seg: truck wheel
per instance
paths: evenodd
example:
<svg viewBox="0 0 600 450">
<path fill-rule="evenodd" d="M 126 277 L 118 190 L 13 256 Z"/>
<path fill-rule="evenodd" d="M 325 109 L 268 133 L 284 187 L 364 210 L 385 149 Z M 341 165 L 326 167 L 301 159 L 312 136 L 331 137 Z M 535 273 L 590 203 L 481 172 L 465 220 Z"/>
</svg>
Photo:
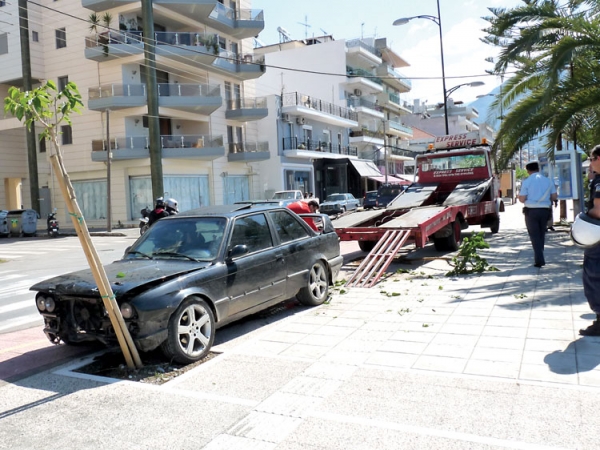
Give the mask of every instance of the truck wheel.
<svg viewBox="0 0 600 450">
<path fill-rule="evenodd" d="M 461 230 L 460 221 L 456 220 L 450 224 L 452 232 L 449 236 L 445 237 L 437 238 L 433 237 L 435 249 L 438 251 L 455 251 L 459 248 L 461 241 Z"/>
<path fill-rule="evenodd" d="M 498 216 L 496 216 L 490 228 L 492 234 L 495 234 L 499 232 L 500 222 L 500 217 Z"/>
<path fill-rule="evenodd" d="M 359 247 L 362 251 L 366 252 L 370 252 L 375 246 L 377 241 L 358 241 Z"/>
</svg>

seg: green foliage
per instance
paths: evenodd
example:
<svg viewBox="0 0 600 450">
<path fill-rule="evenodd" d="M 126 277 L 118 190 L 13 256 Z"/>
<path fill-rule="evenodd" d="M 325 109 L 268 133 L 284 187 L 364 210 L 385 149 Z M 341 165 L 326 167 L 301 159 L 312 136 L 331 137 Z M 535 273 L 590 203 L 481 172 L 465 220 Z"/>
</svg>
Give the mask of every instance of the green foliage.
<svg viewBox="0 0 600 450">
<path fill-rule="evenodd" d="M 516 179 L 518 180 L 522 180 L 526 178 L 527 178 L 528 174 L 527 170 L 523 168 L 519 167 L 517 167 L 516 170 Z"/>
<path fill-rule="evenodd" d="M 54 140 L 60 125 L 63 121 L 71 126 L 71 113 L 80 113 L 83 106 L 82 98 L 74 82 L 69 82 L 63 90 L 59 92 L 56 85 L 52 80 L 48 80 L 45 84 L 31 91 L 22 91 L 18 88 L 13 86 L 9 88 L 8 95 L 4 100 L 4 111 L 13 115 L 29 129 L 34 122 L 39 122 L 45 127 L 41 137 Z"/>
<path fill-rule="evenodd" d="M 477 273 L 481 273 L 485 271 L 497 271 L 498 269 L 489 265 L 486 259 L 477 254 L 477 250 L 489 248 L 489 244 L 484 239 L 484 232 L 474 233 L 470 238 L 466 236 L 460 246 L 458 251 L 449 264 L 454 268 L 449 272 L 445 276 L 454 276 L 464 274 Z"/>
</svg>

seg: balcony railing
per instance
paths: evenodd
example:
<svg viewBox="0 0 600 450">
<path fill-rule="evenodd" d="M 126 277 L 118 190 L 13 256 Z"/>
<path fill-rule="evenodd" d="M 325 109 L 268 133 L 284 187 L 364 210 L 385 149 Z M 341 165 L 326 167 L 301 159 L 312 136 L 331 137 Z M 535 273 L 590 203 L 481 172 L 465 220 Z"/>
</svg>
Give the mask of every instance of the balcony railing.
<svg viewBox="0 0 600 450">
<path fill-rule="evenodd" d="M 413 131 L 414 130 L 410 127 L 406 126 L 399 122 L 390 120 L 389 123 L 389 127 L 395 130 L 406 133 L 412 135 Z"/>
<path fill-rule="evenodd" d="M 398 105 L 401 105 L 400 95 L 393 93 L 388 93 L 388 95 L 389 101 Z"/>
<path fill-rule="evenodd" d="M 196 46 L 204 47 L 217 54 L 219 50 L 217 43 L 218 39 L 217 35 L 213 33 L 191 32 L 155 32 L 155 37 L 156 45 Z M 89 48 L 114 44 L 129 44 L 134 45 L 139 44 L 143 44 L 144 39 L 141 31 L 109 31 L 100 33 L 96 35 L 86 37 L 85 42 L 86 48 Z"/>
<path fill-rule="evenodd" d="M 223 136 L 213 137 L 206 135 L 161 135 L 160 140 L 162 148 L 186 148 L 223 147 Z M 116 137 L 111 139 L 111 150 L 128 149 L 145 149 L 149 148 L 149 136 L 129 136 L 127 137 Z M 92 151 L 106 151 L 106 140 L 92 140 Z"/>
<path fill-rule="evenodd" d="M 230 20 L 262 21 L 264 20 L 264 14 L 262 10 L 245 9 L 235 10 L 221 3 L 217 3 L 215 8 L 211 14 L 211 18 L 226 18 Z"/>
<path fill-rule="evenodd" d="M 404 75 L 395 70 L 394 68 L 390 66 L 386 66 L 387 76 L 390 77 L 394 78 L 398 80 L 410 88 L 412 88 L 412 83 L 410 79 L 409 79 Z"/>
<path fill-rule="evenodd" d="M 258 98 L 252 98 L 232 99 L 227 101 L 227 110 L 253 109 L 259 109 L 267 108 L 267 102 L 266 97 L 260 97 Z"/>
<path fill-rule="evenodd" d="M 316 151 L 354 156 L 357 156 L 358 151 L 357 147 L 337 145 L 327 142 L 307 139 L 305 140 L 300 140 L 296 137 L 289 137 L 287 138 L 283 138 L 283 150 L 305 150 Z"/>
<path fill-rule="evenodd" d="M 411 158 L 415 158 L 416 157 L 416 153 L 412 151 L 404 149 L 397 147 L 387 147 L 390 149 L 390 153 L 393 155 L 402 156 Z"/>
<path fill-rule="evenodd" d="M 350 137 L 367 137 L 371 138 L 384 139 L 386 135 L 380 132 L 363 129 L 363 130 L 350 131 Z"/>
<path fill-rule="evenodd" d="M 383 83 L 381 79 L 372 73 L 366 70 L 358 68 L 354 68 L 347 65 L 346 72 L 348 77 L 360 77 L 368 79 L 378 84 L 382 84 Z"/>
<path fill-rule="evenodd" d="M 357 97 L 353 98 L 347 98 L 347 104 L 349 108 L 365 107 L 379 112 L 383 111 L 382 107 L 375 103 L 367 100 L 361 97 Z"/>
<path fill-rule="evenodd" d="M 221 94 L 220 89 L 220 85 L 208 84 L 190 84 L 168 83 L 160 83 L 158 86 L 158 90 L 159 96 L 184 97 L 219 97 Z"/>
<path fill-rule="evenodd" d="M 283 106 L 301 106 L 353 121 L 357 121 L 358 117 L 357 113 L 349 110 L 349 109 L 335 105 L 307 95 L 296 92 L 283 94 Z"/>
<path fill-rule="evenodd" d="M 263 152 L 269 152 L 269 146 L 267 141 L 262 142 L 246 141 L 241 143 L 229 143 L 228 145 L 229 149 L 229 153 L 240 153 Z"/>
<path fill-rule="evenodd" d="M 350 48 L 354 48 L 357 47 L 362 48 L 376 56 L 380 58 L 382 57 L 382 55 L 381 51 L 359 39 L 354 39 L 352 40 L 346 41 L 346 47 Z"/>
<path fill-rule="evenodd" d="M 220 49 L 218 55 L 221 58 L 228 61 L 232 64 L 240 64 L 265 65 L 265 59 L 264 55 L 255 55 L 251 53 L 241 54 L 243 53 L 236 53 L 231 51 Z"/>
<path fill-rule="evenodd" d="M 131 97 L 146 96 L 146 86 L 143 84 L 132 84 L 128 85 L 118 84 L 112 84 L 108 85 L 103 85 L 98 87 L 88 88 L 88 96 L 89 100 L 93 100 L 102 98 L 121 97 Z"/>
</svg>

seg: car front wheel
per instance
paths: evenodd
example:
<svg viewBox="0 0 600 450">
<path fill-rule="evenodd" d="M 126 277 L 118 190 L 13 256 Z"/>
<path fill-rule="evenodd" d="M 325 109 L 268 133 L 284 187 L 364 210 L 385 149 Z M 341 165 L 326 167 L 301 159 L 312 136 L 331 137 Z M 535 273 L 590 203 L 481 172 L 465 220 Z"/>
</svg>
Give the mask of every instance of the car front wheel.
<svg viewBox="0 0 600 450">
<path fill-rule="evenodd" d="M 215 331 L 215 321 L 213 312 L 206 302 L 198 297 L 192 296 L 182 302 L 176 311 L 171 317 L 169 321 L 168 332 L 168 336 L 166 340 L 162 345 L 162 349 L 166 356 L 176 362 L 183 364 L 189 364 L 202 359 L 208 354 L 214 341 Z"/>
<path fill-rule="evenodd" d="M 301 289 L 297 295 L 297 298 L 301 304 L 308 306 L 317 306 L 323 303 L 327 299 L 329 286 L 327 269 L 322 261 L 317 261 L 312 267 L 309 272 L 307 286 Z"/>
</svg>

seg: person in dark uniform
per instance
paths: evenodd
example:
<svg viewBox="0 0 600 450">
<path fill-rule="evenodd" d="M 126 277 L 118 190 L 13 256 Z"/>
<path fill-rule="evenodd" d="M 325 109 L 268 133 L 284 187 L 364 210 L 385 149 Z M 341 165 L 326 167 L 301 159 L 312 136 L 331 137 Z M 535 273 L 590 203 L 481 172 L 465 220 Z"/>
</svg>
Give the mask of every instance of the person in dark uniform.
<svg viewBox="0 0 600 450">
<path fill-rule="evenodd" d="M 539 171 L 539 164 L 536 160 L 526 165 L 526 169 L 529 175 L 522 183 L 518 198 L 525 206 L 523 210 L 525 215 L 525 222 L 534 252 L 534 266 L 539 268 L 545 265 L 544 251 L 545 237 L 549 215 L 551 211 L 552 203 L 557 200 L 557 196 L 556 187 L 553 182 L 544 176 Z"/>
<path fill-rule="evenodd" d="M 155 222 L 164 217 L 167 217 L 171 214 L 165 209 L 166 207 L 163 197 L 156 198 L 155 208 L 151 212 L 149 216 L 148 227 L 149 227 Z"/>
<path fill-rule="evenodd" d="M 585 296 L 592 311 L 596 314 L 596 318 L 590 326 L 584 329 L 579 330 L 579 334 L 585 336 L 600 336 L 600 244 L 593 247 L 585 249 L 584 254 L 582 279 Z M 592 150 L 590 154 L 590 171 L 596 175 L 591 179 L 590 184 L 589 200 L 586 202 L 587 214 L 594 219 L 600 219 L 600 145 L 596 145 Z"/>
</svg>

